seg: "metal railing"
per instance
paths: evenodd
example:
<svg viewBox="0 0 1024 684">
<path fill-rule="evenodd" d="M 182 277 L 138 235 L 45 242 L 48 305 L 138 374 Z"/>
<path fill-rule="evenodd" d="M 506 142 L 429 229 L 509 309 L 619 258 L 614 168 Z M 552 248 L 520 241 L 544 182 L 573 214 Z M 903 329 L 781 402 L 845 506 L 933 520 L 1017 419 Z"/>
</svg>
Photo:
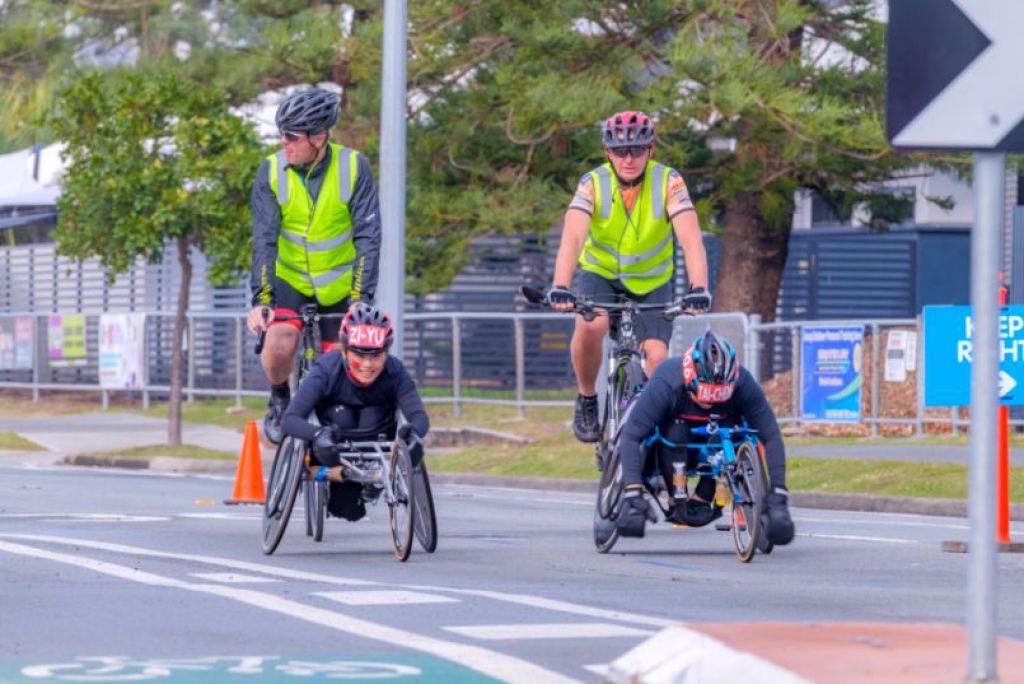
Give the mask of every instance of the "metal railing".
<svg viewBox="0 0 1024 684">
<path fill-rule="evenodd" d="M 574 392 L 567 341 L 572 331 L 572 317 L 554 313 L 420 312 L 406 314 L 407 332 L 404 360 L 419 384 L 446 392 L 445 396 L 424 396 L 425 403 L 451 403 L 456 416 L 469 404 L 514 406 L 521 417 L 527 407 L 573 406 L 573 399 L 527 398 L 532 389 Z M 924 409 L 923 353 L 918 352 L 913 408 L 906 416 L 890 408 L 892 391 L 882 379 L 884 364 L 883 338 L 892 328 L 917 331 L 919 351 L 924 349 L 921 318 L 802 321 L 762 323 L 756 315 L 729 313 L 676 319 L 670 353 L 680 354 L 694 336 L 708 326 L 731 338 L 749 371 L 771 390 L 779 423 L 808 423 L 801 406 L 801 341 L 805 327 L 863 325 L 866 347 L 867 396 L 860 420 L 876 436 L 881 425 L 909 425 L 920 436 L 930 422 L 950 424 L 954 433 L 970 423 L 954 409 Z M 105 409 L 113 392 L 139 393 L 144 407 L 149 405 L 152 396 L 169 394 L 174 313 L 160 311 L 145 313 L 143 386 L 135 391 L 100 387 L 98 327 L 100 313 L 85 313 L 84 354 L 75 365 L 53 365 L 47 347 L 51 312 L 0 314 L 0 388 L 31 389 L 34 401 L 46 390 L 99 392 Z M 233 397 L 240 408 L 244 396 L 266 397 L 266 380 L 251 345 L 254 340 L 245 330 L 245 313 L 198 312 L 188 314 L 183 369 L 183 389 L 187 402 L 200 397 Z M 475 389 L 485 382 L 466 373 L 482 374 L 478 362 L 466 361 L 471 352 L 503 356 L 488 361 L 488 372 L 504 379 L 487 381 L 499 388 L 488 396 L 473 396 Z M 31 319 L 31 352 L 27 352 L 24 321 L 20 341 L 10 335 L 13 319 Z M 536 337 L 557 337 L 558 343 L 546 345 L 546 366 L 535 368 L 541 345 Z M 477 349 L 475 341 L 486 328 L 501 345 Z M 430 345 L 416 343 L 415 326 L 431 327 Z M 510 336 L 494 327 L 511 325 Z M 788 392 L 778 391 L 788 381 Z"/>
</svg>

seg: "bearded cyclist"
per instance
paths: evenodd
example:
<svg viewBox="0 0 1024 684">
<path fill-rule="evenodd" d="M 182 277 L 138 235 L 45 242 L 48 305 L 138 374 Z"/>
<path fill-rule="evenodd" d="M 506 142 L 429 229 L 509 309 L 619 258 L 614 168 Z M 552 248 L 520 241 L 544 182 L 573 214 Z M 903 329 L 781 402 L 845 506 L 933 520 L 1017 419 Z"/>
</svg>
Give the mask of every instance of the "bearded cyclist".
<svg viewBox="0 0 1024 684">
<path fill-rule="evenodd" d="M 690 291 L 679 302 L 691 313 L 711 308 L 707 262 L 698 219 L 684 180 L 676 170 L 652 161 L 656 134 L 651 119 L 641 112 L 623 111 L 604 121 L 601 132 L 606 162 L 583 176 L 567 211 L 552 284 L 546 297 L 553 310 L 570 311 L 578 294 L 595 301 L 609 301 L 621 294 L 639 303 L 669 303 L 673 301 L 674 235 L 683 249 Z M 578 387 L 573 428 L 577 440 L 592 443 L 599 440 L 598 404 L 595 385 L 602 360 L 602 342 L 610 327 L 607 316 L 588 321 L 578 315 L 571 344 L 571 356 Z M 673 325 L 654 312 L 644 312 L 638 327 L 648 375 L 666 358 Z M 578 263 L 581 270 L 577 277 L 575 291 L 569 289 Z"/>
<path fill-rule="evenodd" d="M 390 356 L 388 352 L 395 338 L 390 319 L 374 307 L 357 302 L 343 320 L 340 330 L 340 348 L 324 354 L 315 361 L 310 372 L 303 380 L 285 412 L 282 425 L 285 434 L 309 442 L 314 462 L 311 466 L 310 477 L 331 483 L 327 509 L 333 516 L 353 520 L 361 519 L 365 513 L 360 483 L 345 482 L 338 455 L 331 450 L 340 440 L 375 441 L 380 434 L 391 440 L 396 436 L 408 446 L 414 467 L 421 462 L 423 455 L 421 440 L 429 430 L 429 420 L 413 380 L 399 359 Z M 407 423 L 397 428 L 398 410 L 404 417 Z M 308 419 L 314 412 L 319 421 L 319 426 Z"/>
<path fill-rule="evenodd" d="M 621 536 L 643 537 L 646 520 L 656 521 L 650 504 L 643 495 L 642 479 L 646 456 L 646 444 L 654 434 L 659 434 L 676 446 L 674 454 L 666 454 L 660 441 L 655 450 L 658 466 L 668 483 L 672 482 L 670 462 L 688 457 L 686 443 L 695 440 L 690 428 L 707 425 L 710 416 L 715 413 L 721 426 L 745 425 L 755 431 L 764 448 L 771 488 L 764 501 L 768 518 L 767 539 L 774 544 L 785 545 L 792 541 L 795 530 L 789 511 L 784 444 L 777 421 L 761 387 L 747 369 L 741 367 L 730 342 L 709 330 L 697 338 L 683 356 L 669 358 L 658 368 L 641 394 L 621 431 L 619 445 L 625 494 L 616 523 Z M 720 509 L 713 504 L 716 481 L 703 475 L 685 501 L 670 510 L 668 518 L 672 521 L 696 527 L 706 525 L 720 515 Z"/>
<path fill-rule="evenodd" d="M 339 96 L 323 89 L 313 88 L 294 92 L 283 101 L 275 115 L 283 149 L 267 157 L 259 168 L 252 191 L 253 247 L 251 286 L 253 307 L 248 316 L 248 328 L 254 333 L 267 331 L 260 363 L 272 388 L 263 430 L 268 441 L 281 442 L 281 418 L 290 398 L 289 382 L 302 325 L 300 320 L 274 320 L 282 315 L 296 317 L 303 304 L 317 302 L 321 313 L 345 314 L 354 302 L 372 303 L 377 281 L 381 234 L 379 203 L 371 168 L 363 154 L 330 142 L 327 135 L 338 119 Z M 325 350 L 332 348 L 338 339 L 340 316 L 320 320 L 320 335 Z"/>
</svg>

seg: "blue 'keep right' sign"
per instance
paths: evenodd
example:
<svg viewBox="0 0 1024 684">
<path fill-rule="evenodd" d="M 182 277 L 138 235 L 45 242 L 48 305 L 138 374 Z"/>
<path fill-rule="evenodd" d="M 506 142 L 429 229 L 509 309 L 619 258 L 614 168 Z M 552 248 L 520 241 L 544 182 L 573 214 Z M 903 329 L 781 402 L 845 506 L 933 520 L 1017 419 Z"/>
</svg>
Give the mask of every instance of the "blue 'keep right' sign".
<svg viewBox="0 0 1024 684">
<path fill-rule="evenodd" d="M 925 406 L 932 407 L 970 405 L 971 367 L 973 356 L 973 331 L 972 306 L 925 306 L 924 311 L 924 334 Z M 1006 405 L 1024 405 L 1024 306 L 1001 306 L 999 324 L 1000 338 L 999 342 L 1000 364 L 998 383 L 1000 403 Z"/>
</svg>

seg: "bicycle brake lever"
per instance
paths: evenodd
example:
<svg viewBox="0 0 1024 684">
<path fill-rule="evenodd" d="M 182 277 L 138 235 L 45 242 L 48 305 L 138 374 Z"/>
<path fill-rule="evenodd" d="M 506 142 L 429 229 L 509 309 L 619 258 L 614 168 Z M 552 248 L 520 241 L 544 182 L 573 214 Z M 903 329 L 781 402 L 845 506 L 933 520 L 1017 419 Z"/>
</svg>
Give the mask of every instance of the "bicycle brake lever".
<svg viewBox="0 0 1024 684">
<path fill-rule="evenodd" d="M 266 328 L 258 333 L 257 341 L 254 347 L 254 354 L 258 356 L 260 355 L 264 346 L 266 334 Z M 261 312 L 264 323 L 268 317 L 267 309 L 265 306 Z"/>
</svg>

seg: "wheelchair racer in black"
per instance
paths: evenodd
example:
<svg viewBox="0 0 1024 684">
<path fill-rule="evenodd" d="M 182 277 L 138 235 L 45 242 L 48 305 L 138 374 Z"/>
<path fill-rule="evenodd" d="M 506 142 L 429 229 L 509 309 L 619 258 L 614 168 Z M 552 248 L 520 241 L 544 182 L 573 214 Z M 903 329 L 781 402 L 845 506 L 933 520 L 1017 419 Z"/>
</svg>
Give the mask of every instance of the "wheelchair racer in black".
<svg viewBox="0 0 1024 684">
<path fill-rule="evenodd" d="M 654 447 L 655 466 L 661 470 L 672 495 L 671 460 L 695 459 L 694 449 L 687 449 L 686 443 L 695 441 L 690 429 L 707 423 L 710 415 L 716 415 L 721 426 L 745 425 L 755 431 L 764 448 L 771 488 L 764 501 L 768 518 L 768 540 L 777 546 L 792 542 L 795 530 L 788 507 L 784 445 L 778 423 L 761 387 L 747 369 L 741 367 L 731 343 L 709 330 L 697 338 L 682 357 L 669 358 L 660 365 L 641 394 L 622 428 L 619 441 L 624 497 L 616 523 L 621 536 L 643 537 L 646 520 L 657 521 L 651 506 L 643 495 L 643 478 L 648 449 Z M 696 527 L 707 525 L 722 513 L 714 503 L 716 483 L 712 477 L 702 476 L 692 493 L 669 511 L 668 520 Z M 666 441 L 678 446 L 667 447 Z"/>
<path fill-rule="evenodd" d="M 372 306 L 357 302 L 342 321 L 339 338 L 341 347 L 320 356 L 300 385 L 283 416 L 282 427 L 284 434 L 309 442 L 312 459 L 310 475 L 314 480 L 330 482 L 328 512 L 335 517 L 357 520 L 366 515 L 359 482 L 345 482 L 338 455 L 330 448 L 342 441 L 376 441 L 381 434 L 387 440 L 400 439 L 408 448 L 413 465 L 417 466 L 423 458 L 422 438 L 428 433 L 429 419 L 412 378 L 400 360 L 388 354 L 394 335 L 389 317 Z M 398 428 L 398 410 L 407 422 Z M 308 420 L 315 411 L 320 426 Z"/>
</svg>

